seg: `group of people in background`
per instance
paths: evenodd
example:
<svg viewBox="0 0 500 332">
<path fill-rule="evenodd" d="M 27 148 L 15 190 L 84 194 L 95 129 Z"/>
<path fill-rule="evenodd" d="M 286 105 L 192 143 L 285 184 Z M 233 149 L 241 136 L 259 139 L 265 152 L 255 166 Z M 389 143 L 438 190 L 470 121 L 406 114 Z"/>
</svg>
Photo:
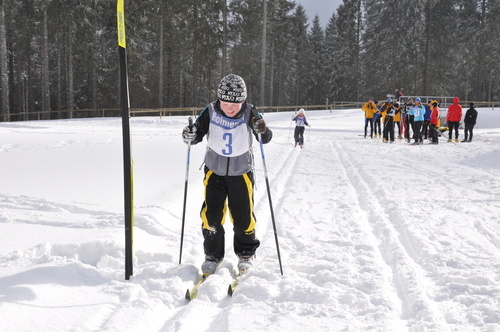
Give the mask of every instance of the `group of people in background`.
<svg viewBox="0 0 500 332">
<path fill-rule="evenodd" d="M 422 104 L 421 98 L 410 99 L 402 105 L 388 97 L 387 101 L 381 104 L 376 100 L 370 99 L 363 105 L 362 110 L 365 114 L 364 133 L 364 137 L 377 138 L 382 137 L 382 141 L 386 143 L 393 143 L 395 138 L 395 131 L 397 125 L 397 138 L 407 140 L 410 144 L 411 138 L 415 139 L 412 145 L 421 145 L 425 140 L 429 139 L 431 144 L 438 144 L 440 134 L 448 129 L 449 134 L 448 142 L 453 142 L 453 132 L 454 134 L 454 142 L 459 143 L 459 128 L 462 117 L 462 107 L 459 103 L 459 98 L 455 97 L 452 104 L 448 108 L 446 118 L 447 127 L 441 127 L 441 116 L 440 103 L 436 100 L 430 101 L 425 105 Z M 473 137 L 473 130 L 476 123 L 478 113 L 471 102 L 464 118 L 464 132 L 465 138 L 460 142 L 471 142 Z M 397 89 L 398 99 L 402 94 Z M 368 134 L 368 127 L 370 127 L 370 131 Z"/>
</svg>

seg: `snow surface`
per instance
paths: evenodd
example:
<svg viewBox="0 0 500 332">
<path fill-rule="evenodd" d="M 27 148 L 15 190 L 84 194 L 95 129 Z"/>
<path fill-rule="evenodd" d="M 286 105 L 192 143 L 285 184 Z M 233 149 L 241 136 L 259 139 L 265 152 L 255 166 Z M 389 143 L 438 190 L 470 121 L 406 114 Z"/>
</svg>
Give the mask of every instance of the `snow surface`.
<svg viewBox="0 0 500 332">
<path fill-rule="evenodd" d="M 500 115 L 497 110 L 480 109 L 473 143 L 448 144 L 443 137 L 439 145 L 410 146 L 400 140 L 393 144 L 362 138 L 363 114 L 360 110 L 309 111 L 304 150 L 293 148 L 292 113 L 269 113 L 264 116 L 275 137 L 264 147 L 284 272 L 280 272 L 259 145 L 254 143 L 257 179 L 255 202 L 260 242 L 254 271 L 245 276 L 232 298 L 227 297 L 227 287 L 235 275 L 236 257 L 232 251 L 231 224 L 227 222 L 226 258 L 218 271 L 202 285 L 198 298 L 187 304 L 183 294 L 199 276 L 203 255 L 199 213 L 203 197 L 201 166 L 206 142 L 192 147 L 185 234 L 182 264 L 178 265 L 187 147 L 179 137 L 188 117 L 131 118 L 135 180 L 134 276 L 128 281 L 124 280 L 123 184 L 121 118 L 0 123 L 0 331 L 400 331 L 500 331 Z"/>
</svg>

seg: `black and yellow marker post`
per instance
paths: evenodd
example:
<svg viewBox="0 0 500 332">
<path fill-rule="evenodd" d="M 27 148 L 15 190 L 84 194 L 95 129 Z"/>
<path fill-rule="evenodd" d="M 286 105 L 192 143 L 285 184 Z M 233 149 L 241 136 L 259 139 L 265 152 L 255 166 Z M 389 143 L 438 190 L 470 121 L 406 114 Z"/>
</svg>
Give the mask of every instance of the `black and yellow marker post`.
<svg viewBox="0 0 500 332">
<path fill-rule="evenodd" d="M 124 0 L 117 0 L 117 25 L 120 68 L 120 98 L 122 113 L 123 151 L 124 173 L 124 191 L 125 223 L 125 279 L 128 281 L 133 274 L 133 229 L 134 225 L 133 206 L 133 164 L 131 156 L 130 121 L 129 122 L 130 112 L 129 90 L 127 70 L 126 55 L 125 15 L 124 10 Z"/>
</svg>

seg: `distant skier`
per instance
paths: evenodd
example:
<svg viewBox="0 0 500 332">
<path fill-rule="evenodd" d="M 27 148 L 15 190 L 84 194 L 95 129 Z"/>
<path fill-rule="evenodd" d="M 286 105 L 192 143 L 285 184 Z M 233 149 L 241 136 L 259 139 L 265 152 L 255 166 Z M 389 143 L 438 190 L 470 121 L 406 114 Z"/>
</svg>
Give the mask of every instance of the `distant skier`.
<svg viewBox="0 0 500 332">
<path fill-rule="evenodd" d="M 430 128 L 429 132 L 431 139 L 431 143 L 429 144 L 433 144 L 437 145 L 439 143 L 438 138 L 439 136 L 438 132 L 440 117 L 440 110 L 438 106 L 438 102 L 434 100 L 431 104 Z"/>
<path fill-rule="evenodd" d="M 460 122 L 462 117 L 462 107 L 459 103 L 459 99 L 460 98 L 456 97 L 453 100 L 453 104 L 448 107 L 448 110 L 446 118 L 446 122 L 448 123 L 449 131 L 449 137 L 448 142 L 452 142 L 452 138 L 453 130 L 455 130 L 455 142 L 459 142 L 459 130 L 458 132 Z"/>
<path fill-rule="evenodd" d="M 251 150 L 252 140 L 252 133 L 257 139 L 259 133 L 263 143 L 268 143 L 272 137 L 272 133 L 262 118 L 257 119 L 252 110 L 254 106 L 246 103 L 247 91 L 245 81 L 238 75 L 230 74 L 223 78 L 218 87 L 217 94 L 218 100 L 211 103 L 203 110 L 192 127 L 186 126 L 181 134 L 185 143 L 198 144 L 206 135 L 208 147 L 205 156 L 205 176 L 203 182 L 205 186 L 204 200 L 200 214 L 202 221 L 202 233 L 204 237 L 204 244 L 205 261 L 202 265 L 202 273 L 208 275 L 214 273 L 225 256 L 225 233 L 223 225 L 225 218 L 227 202 L 234 230 L 234 252 L 239 257 L 238 267 L 240 271 L 251 268 L 254 255 L 260 243 L 255 234 L 254 196 L 253 198 L 254 181 L 252 165 L 253 159 Z"/>
<path fill-rule="evenodd" d="M 394 117 L 396 113 L 396 109 L 392 103 L 392 99 L 389 98 L 382 108 L 382 113 L 386 114 L 385 115 L 384 120 L 383 139 L 382 141 L 387 143 L 390 140 L 391 143 L 394 142 Z"/>
<path fill-rule="evenodd" d="M 304 136 L 305 126 L 310 127 L 310 126 L 307 121 L 305 114 L 305 111 L 302 107 L 299 111 L 298 115 L 291 120 L 296 122 L 296 125 L 294 133 L 295 144 L 294 147 L 296 147 L 298 143 L 299 145 L 302 150 L 304 143 Z"/>
<path fill-rule="evenodd" d="M 405 95 L 398 89 L 396 89 L 395 92 L 395 102 L 400 102 L 400 98 Z"/>
<path fill-rule="evenodd" d="M 432 112 L 432 101 L 428 101 L 427 105 L 425 107 L 425 112 L 422 130 L 423 139 L 427 140 L 430 136 L 429 128 L 430 124 L 430 119 Z"/>
<path fill-rule="evenodd" d="M 470 102 L 470 107 L 466 112 L 464 119 L 464 133 L 465 137 L 463 141 L 461 142 L 471 142 L 472 140 L 473 134 L 473 130 L 477 120 L 478 112 L 474 107 L 474 103 Z"/>
<path fill-rule="evenodd" d="M 364 135 L 365 139 L 367 136 L 367 131 L 368 123 L 370 126 L 370 137 L 373 138 L 373 125 L 374 115 L 377 111 L 377 108 L 375 104 L 372 99 L 369 99 L 369 101 L 363 105 L 362 109 L 365 113 Z"/>
<path fill-rule="evenodd" d="M 414 117 L 413 124 L 413 128 L 415 141 L 411 144 L 413 145 L 419 145 L 423 144 L 421 128 L 424 120 L 425 112 L 425 107 L 421 104 L 421 100 L 420 98 L 416 98 L 415 100 L 415 104 L 412 108 L 412 112 Z"/>
<path fill-rule="evenodd" d="M 381 120 L 382 116 L 378 103 L 379 103 L 376 99 L 374 102 L 377 108 L 377 112 L 374 115 L 374 133 L 375 137 L 382 136 L 381 124 Z"/>
</svg>

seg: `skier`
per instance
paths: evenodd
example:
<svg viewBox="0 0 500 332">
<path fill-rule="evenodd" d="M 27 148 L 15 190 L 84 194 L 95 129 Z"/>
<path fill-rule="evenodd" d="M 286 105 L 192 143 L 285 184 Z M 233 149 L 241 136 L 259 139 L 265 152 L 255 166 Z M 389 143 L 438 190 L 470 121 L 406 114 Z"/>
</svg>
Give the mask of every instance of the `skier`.
<svg viewBox="0 0 500 332">
<path fill-rule="evenodd" d="M 446 118 L 446 122 L 448 123 L 449 131 L 449 137 L 448 142 L 452 142 L 452 135 L 454 129 L 455 131 L 455 142 L 459 143 L 459 130 L 458 132 L 460 122 L 462 117 L 462 107 L 459 103 L 459 99 L 460 98 L 456 97 L 453 100 L 453 104 L 448 107 L 448 110 Z"/>
<path fill-rule="evenodd" d="M 401 97 L 405 96 L 404 95 L 399 89 L 396 89 L 395 92 L 395 101 L 398 102 L 400 101 Z"/>
<path fill-rule="evenodd" d="M 386 143 L 389 142 L 389 138 L 391 143 L 394 142 L 394 118 L 396 111 L 392 103 L 392 99 L 389 98 L 386 103 L 382 106 L 382 113 L 385 114 L 384 119 L 383 139 L 382 141 Z"/>
<path fill-rule="evenodd" d="M 470 108 L 467 110 L 464 118 L 464 122 L 465 126 L 464 131 L 465 139 L 461 142 L 470 142 L 472 141 L 473 133 L 473 129 L 476 123 L 478 112 L 474 107 L 474 103 L 470 102 Z"/>
<path fill-rule="evenodd" d="M 401 108 L 399 103 L 395 103 L 394 105 L 396 112 L 395 111 L 394 122 L 398 128 L 398 134 L 397 138 L 399 139 L 403 138 L 401 136 L 401 112 Z"/>
<path fill-rule="evenodd" d="M 407 103 L 404 104 L 404 109 L 403 114 L 404 118 L 405 132 L 404 138 L 406 139 L 409 144 L 410 142 L 411 137 L 410 134 L 410 128 L 413 130 L 414 117 L 413 112 L 413 105 L 414 107 L 413 99 L 410 98 Z"/>
<path fill-rule="evenodd" d="M 375 100 L 374 103 L 377 109 L 376 113 L 374 115 L 374 131 L 375 137 L 378 137 L 382 136 L 381 123 L 381 119 L 382 115 L 379 109 L 378 102 L 379 101 Z"/>
<path fill-rule="evenodd" d="M 370 137 L 373 138 L 373 122 L 374 114 L 376 113 L 377 109 L 377 108 L 372 99 L 369 99 L 369 101 L 363 105 L 362 109 L 365 113 L 365 117 L 364 136 L 366 139 L 367 135 L 367 131 L 368 123 L 370 126 Z"/>
<path fill-rule="evenodd" d="M 423 121 L 424 121 L 425 111 L 425 107 L 421 104 L 421 100 L 420 98 L 416 98 L 415 100 L 415 104 L 412 108 L 412 112 L 414 117 L 413 122 L 413 127 L 415 142 L 411 144 L 414 145 L 419 145 L 423 144 L 422 138 L 422 134 L 421 130 Z"/>
<path fill-rule="evenodd" d="M 294 147 L 296 147 L 298 143 L 301 149 L 303 148 L 304 140 L 304 134 L 305 128 L 304 126 L 310 127 L 304 114 L 305 110 L 301 108 L 298 113 L 298 115 L 291 120 L 296 122 L 296 125 L 294 133 L 295 144 Z"/>
<path fill-rule="evenodd" d="M 438 131 L 440 115 L 440 110 L 438 106 L 438 102 L 434 100 L 431 104 L 430 128 L 430 130 L 431 144 L 435 144 L 436 145 L 439 143 L 438 138 Z"/>
<path fill-rule="evenodd" d="M 425 112 L 422 130 L 423 139 L 427 139 L 430 138 L 429 125 L 430 127 L 430 119 L 432 111 L 432 101 L 428 101 L 427 105 L 425 107 Z"/>
<path fill-rule="evenodd" d="M 231 74 L 224 77 L 220 82 L 217 92 L 218 100 L 212 102 L 202 111 L 192 127 L 187 126 L 183 129 L 182 136 L 185 143 L 197 144 L 207 135 L 207 150 L 205 156 L 205 176 L 203 182 L 205 186 L 205 197 L 200 214 L 202 221 L 202 233 L 204 237 L 204 246 L 205 260 L 201 267 L 204 275 L 213 274 L 225 256 L 225 241 L 223 224 L 225 220 L 226 202 L 229 208 L 229 213 L 233 222 L 234 238 L 234 252 L 239 257 L 238 267 L 239 271 L 251 269 L 256 249 L 261 245 L 255 234 L 255 224 L 253 188 L 254 188 L 252 145 L 252 132 L 258 140 L 259 133 L 263 143 L 268 143 L 272 138 L 272 133 L 262 118 L 257 119 L 252 111 L 254 106 L 246 103 L 247 93 L 246 84 L 240 76 Z"/>
</svg>

